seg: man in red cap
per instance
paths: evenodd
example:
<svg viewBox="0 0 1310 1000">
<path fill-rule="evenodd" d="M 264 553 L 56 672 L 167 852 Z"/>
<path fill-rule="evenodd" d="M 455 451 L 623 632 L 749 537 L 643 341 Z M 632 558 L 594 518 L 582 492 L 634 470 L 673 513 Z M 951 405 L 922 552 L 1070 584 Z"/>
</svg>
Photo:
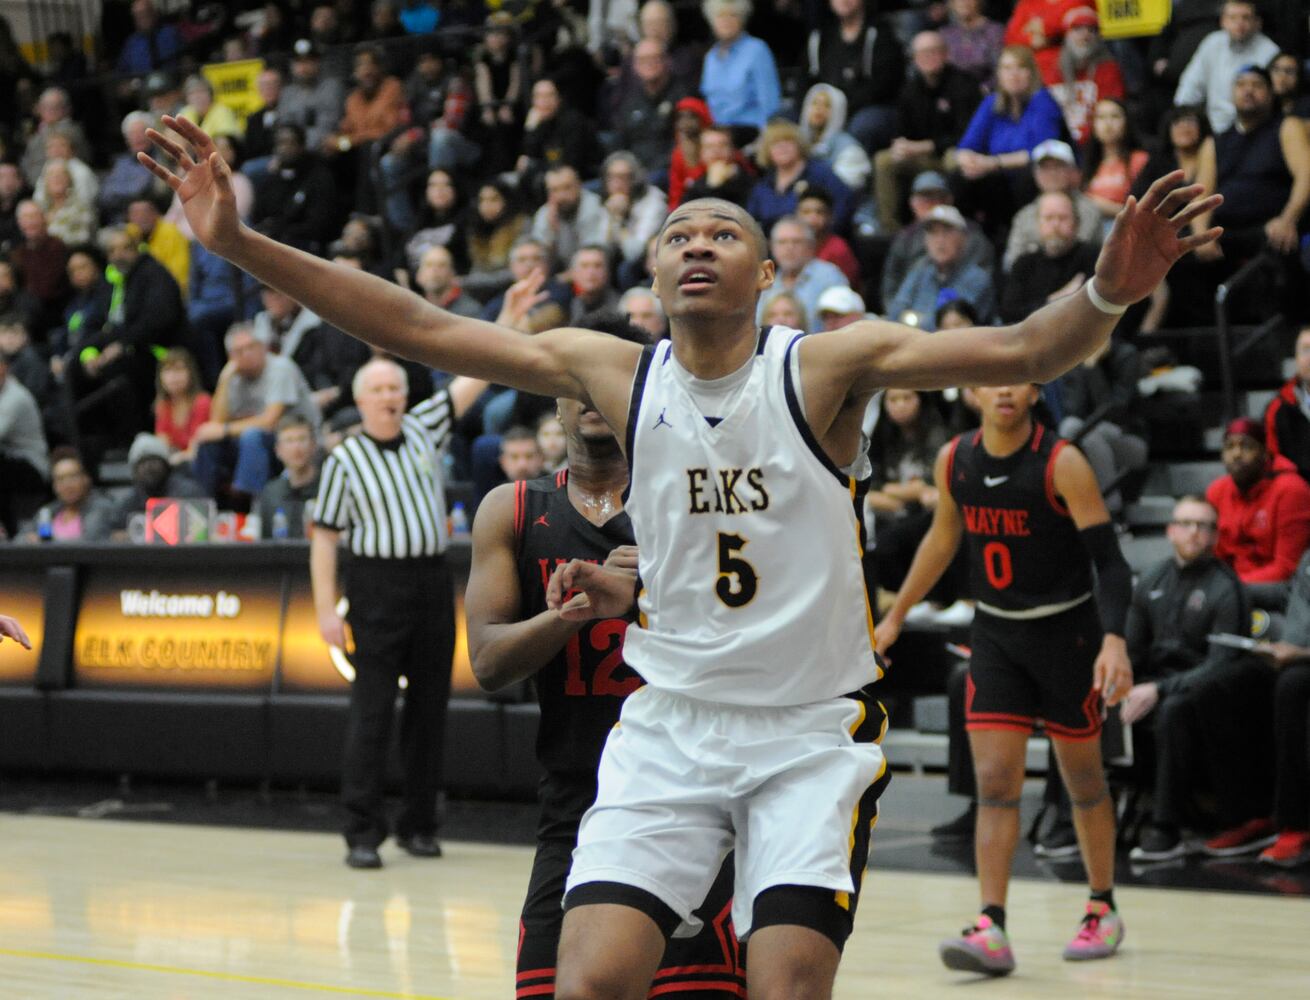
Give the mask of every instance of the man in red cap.
<svg viewBox="0 0 1310 1000">
<path fill-rule="evenodd" d="M 1219 514 L 1219 535 L 1215 554 L 1237 572 L 1255 606 L 1279 611 L 1286 603 L 1288 583 L 1310 541 L 1310 488 L 1297 472 L 1296 466 L 1286 458 L 1267 452 L 1264 427 L 1255 418 L 1243 417 L 1230 421 L 1225 430 L 1222 458 L 1227 474 L 1210 484 L 1205 496 Z"/>
<path fill-rule="evenodd" d="M 1066 123 L 1075 142 L 1081 146 L 1090 136 L 1094 108 L 1099 100 L 1110 98 L 1123 99 L 1125 86 L 1119 65 L 1100 36 L 1098 16 L 1094 6 L 1076 6 L 1066 12 L 1062 20 L 1065 33 L 1058 59 L 1043 67 L 1043 80 L 1063 111 Z"/>
</svg>

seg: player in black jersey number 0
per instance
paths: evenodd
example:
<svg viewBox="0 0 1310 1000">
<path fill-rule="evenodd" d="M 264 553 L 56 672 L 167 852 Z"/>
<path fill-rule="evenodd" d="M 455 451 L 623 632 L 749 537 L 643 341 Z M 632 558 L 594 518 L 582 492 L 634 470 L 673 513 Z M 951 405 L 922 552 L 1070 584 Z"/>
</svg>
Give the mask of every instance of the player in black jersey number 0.
<svg viewBox="0 0 1310 1000">
<path fill-rule="evenodd" d="M 1032 384 L 973 389 L 981 410 L 982 428 L 959 436 L 942 448 L 934 469 L 941 500 L 894 605 L 878 629 L 880 650 L 895 643 L 907 610 L 924 596 L 951 562 L 962 539 L 969 550 L 970 593 L 977 601 L 966 695 L 966 721 L 980 794 L 975 846 L 983 913 L 961 937 L 941 944 L 941 959 L 952 968 L 1001 976 L 1013 970 L 1014 959 L 1004 927 L 1009 872 L 1019 832 L 1019 808 L 1028 738 L 1039 718 L 1055 747 L 1057 761 L 1075 807 L 1075 825 L 1092 892 L 1082 923 L 1065 952 L 1066 960 L 1108 958 L 1123 941 L 1123 924 L 1112 901 L 1115 819 L 1103 772 L 1100 748 L 1101 703 L 1121 700 L 1133 683 L 1124 635 L 1131 594 L 1131 572 L 1123 558 L 1092 469 L 1082 454 L 1030 415 L 1039 391 Z M 1091 568 L 1096 567 L 1095 601 Z"/>
</svg>

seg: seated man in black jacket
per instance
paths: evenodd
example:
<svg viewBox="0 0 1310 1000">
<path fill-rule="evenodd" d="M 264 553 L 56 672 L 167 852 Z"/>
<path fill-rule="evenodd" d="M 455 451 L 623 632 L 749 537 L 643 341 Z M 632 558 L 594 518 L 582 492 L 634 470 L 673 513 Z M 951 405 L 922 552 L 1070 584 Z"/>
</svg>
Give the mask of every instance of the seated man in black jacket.
<svg viewBox="0 0 1310 1000">
<path fill-rule="evenodd" d="M 1182 827 L 1208 824 L 1223 828 L 1268 815 L 1272 790 L 1268 707 L 1273 685 L 1273 672 L 1238 649 L 1208 643 L 1207 636 L 1219 633 L 1246 636 L 1251 620 L 1241 583 L 1232 571 L 1213 555 L 1219 517 L 1214 508 L 1199 496 L 1179 499 L 1167 532 L 1175 554 L 1143 575 L 1135 588 L 1125 636 L 1136 680 L 1122 706 L 1122 720 L 1133 725 L 1135 755 L 1144 780 L 1154 786 L 1152 815 L 1130 856 L 1138 862 L 1176 859 L 1192 849 L 1182 838 Z M 1217 804 L 1217 815 L 1204 817 L 1194 804 L 1199 792 L 1209 793 Z M 1241 853 L 1211 840 L 1207 854 Z M 1237 845 L 1249 850 L 1266 844 Z"/>
<path fill-rule="evenodd" d="M 274 156 L 267 175 L 259 179 L 251 221 L 255 228 L 266 235 L 312 253 L 319 253 L 335 235 L 340 213 L 337 205 L 335 186 L 331 171 L 316 155 L 306 149 L 304 129 L 297 125 L 284 123 L 277 126 L 274 138 Z"/>
</svg>

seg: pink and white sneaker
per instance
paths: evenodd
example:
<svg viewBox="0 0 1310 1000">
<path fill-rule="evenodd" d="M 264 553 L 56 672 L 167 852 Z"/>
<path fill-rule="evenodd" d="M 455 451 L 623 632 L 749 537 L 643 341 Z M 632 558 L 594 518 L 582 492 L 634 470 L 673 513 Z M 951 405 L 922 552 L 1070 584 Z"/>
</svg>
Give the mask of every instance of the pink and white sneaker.
<svg viewBox="0 0 1310 1000">
<path fill-rule="evenodd" d="M 939 954 L 946 967 L 955 970 L 993 976 L 1004 976 L 1014 971 L 1016 964 L 1006 933 L 985 914 L 980 914 L 973 926 L 965 929 L 961 937 L 944 941 L 939 946 Z"/>
<path fill-rule="evenodd" d="M 1081 961 L 1107 958 L 1114 954 L 1122 943 L 1125 932 L 1124 922 L 1119 915 L 1104 902 L 1089 901 L 1078 932 L 1063 952 L 1064 959 L 1070 961 Z"/>
</svg>

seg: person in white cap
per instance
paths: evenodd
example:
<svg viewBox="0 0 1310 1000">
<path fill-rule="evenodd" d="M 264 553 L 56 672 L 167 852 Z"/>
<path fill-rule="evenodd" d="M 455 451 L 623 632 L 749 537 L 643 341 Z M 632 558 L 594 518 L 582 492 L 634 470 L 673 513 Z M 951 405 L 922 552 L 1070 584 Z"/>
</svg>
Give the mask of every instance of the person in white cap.
<svg viewBox="0 0 1310 1000">
<path fill-rule="evenodd" d="M 944 292 L 950 289 L 955 296 L 970 301 L 984 323 L 989 322 L 995 311 L 996 296 L 990 275 L 980 267 L 965 260 L 963 255 L 967 228 L 965 219 L 953 205 L 939 205 L 924 219 L 926 257 L 913 266 L 886 308 L 888 318 L 931 331 L 935 329 L 935 314 Z"/>
<path fill-rule="evenodd" d="M 770 299 L 780 291 L 789 291 L 795 294 L 804 307 L 806 315 L 811 317 L 811 329 L 807 332 L 813 332 L 819 296 L 826 290 L 835 286 L 847 286 L 847 279 L 837 266 L 816 257 L 816 240 L 811 228 L 793 214 L 777 220 L 770 233 L 769 254 L 776 265 L 776 278 L 770 293 L 761 296 L 757 309 L 757 319 L 762 317 Z"/>
<path fill-rule="evenodd" d="M 1034 177 L 1040 194 L 1065 192 L 1073 199 L 1077 221 L 1077 238 L 1099 248 L 1104 230 L 1103 218 L 1094 201 L 1079 189 L 1080 175 L 1074 153 L 1069 144 L 1059 140 L 1047 140 L 1033 149 Z M 1042 243 L 1038 230 L 1038 199 L 1036 198 L 1017 212 L 1013 219 L 1002 262 L 1003 270 L 1008 273 L 1019 256 L 1041 250 Z"/>
<path fill-rule="evenodd" d="M 853 289 L 842 286 L 835 286 L 826 290 L 819 298 L 817 305 L 820 326 L 823 331 L 831 331 L 843 328 L 854 322 L 868 318 L 864 299 Z"/>
</svg>

